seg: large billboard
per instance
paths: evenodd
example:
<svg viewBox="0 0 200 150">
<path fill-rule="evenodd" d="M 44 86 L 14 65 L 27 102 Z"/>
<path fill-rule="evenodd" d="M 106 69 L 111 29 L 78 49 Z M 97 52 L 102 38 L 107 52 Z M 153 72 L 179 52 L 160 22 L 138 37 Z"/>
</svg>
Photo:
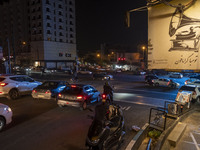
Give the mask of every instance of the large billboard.
<svg viewBox="0 0 200 150">
<path fill-rule="evenodd" d="M 200 1 L 186 0 L 173 0 L 167 5 L 162 3 L 152 6 L 148 8 L 148 65 L 148 69 L 165 69 L 192 70 L 196 70 L 200 69 L 200 57 L 199 53 L 200 43 Z M 178 6 L 180 7 L 173 7 Z"/>
</svg>

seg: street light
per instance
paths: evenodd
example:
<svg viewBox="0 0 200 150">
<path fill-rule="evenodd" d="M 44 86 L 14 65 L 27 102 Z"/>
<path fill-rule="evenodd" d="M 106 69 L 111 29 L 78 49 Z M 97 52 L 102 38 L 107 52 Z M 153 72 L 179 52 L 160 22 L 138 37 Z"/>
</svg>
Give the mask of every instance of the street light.
<svg viewBox="0 0 200 150">
<path fill-rule="evenodd" d="M 141 48 L 142 48 L 143 54 L 143 59 L 144 65 L 144 69 L 146 69 L 146 58 L 145 53 L 146 55 L 145 51 L 146 53 L 146 46 L 143 45 Z"/>
<path fill-rule="evenodd" d="M 100 54 L 97 54 L 97 57 L 100 57 Z"/>
</svg>

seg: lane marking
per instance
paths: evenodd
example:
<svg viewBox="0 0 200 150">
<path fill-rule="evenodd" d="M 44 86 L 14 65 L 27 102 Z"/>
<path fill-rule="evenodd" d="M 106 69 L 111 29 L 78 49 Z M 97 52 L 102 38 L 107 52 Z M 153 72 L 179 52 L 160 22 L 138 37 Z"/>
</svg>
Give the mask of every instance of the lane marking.
<svg viewBox="0 0 200 150">
<path fill-rule="evenodd" d="M 200 148 L 198 146 L 198 142 L 197 144 L 196 140 L 191 132 L 190 131 L 190 135 L 194 143 L 197 150 L 200 150 Z"/>
<path fill-rule="evenodd" d="M 127 111 L 128 110 L 132 107 L 130 106 L 128 106 L 125 110 Z"/>
<path fill-rule="evenodd" d="M 144 90 L 132 89 L 128 89 L 118 88 L 115 90 L 119 90 L 117 89 L 122 90 L 136 91 L 144 92 L 149 93 L 156 93 L 168 95 L 170 94 L 171 95 L 175 95 L 176 96 L 178 94 L 168 93 L 164 92 L 166 93 L 162 92 L 152 91 Z"/>
<path fill-rule="evenodd" d="M 194 146 L 194 143 L 192 142 L 187 141 L 183 141 L 184 143 L 193 144 Z M 200 146 L 200 144 L 197 145 Z"/>
</svg>

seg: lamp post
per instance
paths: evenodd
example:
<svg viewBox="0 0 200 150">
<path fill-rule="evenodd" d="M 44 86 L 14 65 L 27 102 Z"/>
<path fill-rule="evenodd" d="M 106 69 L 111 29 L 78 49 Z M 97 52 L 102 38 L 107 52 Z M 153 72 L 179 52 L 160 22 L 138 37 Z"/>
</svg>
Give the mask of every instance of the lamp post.
<svg viewBox="0 0 200 150">
<path fill-rule="evenodd" d="M 143 56 L 144 68 L 145 70 L 146 68 L 146 54 L 145 56 L 146 52 L 146 46 L 142 46 Z"/>
</svg>

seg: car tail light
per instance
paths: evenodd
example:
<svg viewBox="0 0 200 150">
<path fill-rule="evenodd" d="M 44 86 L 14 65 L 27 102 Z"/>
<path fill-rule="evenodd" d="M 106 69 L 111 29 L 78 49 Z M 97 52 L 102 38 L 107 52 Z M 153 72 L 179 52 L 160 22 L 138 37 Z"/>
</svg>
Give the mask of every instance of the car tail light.
<svg viewBox="0 0 200 150">
<path fill-rule="evenodd" d="M 32 93 L 37 93 L 37 91 L 36 90 L 32 90 Z"/>
<path fill-rule="evenodd" d="M 52 91 L 48 90 L 44 93 L 46 94 L 51 93 L 51 92 Z"/>
<path fill-rule="evenodd" d="M 75 88 L 77 86 L 75 85 L 71 85 L 72 88 Z"/>
<path fill-rule="evenodd" d="M 58 97 L 61 97 L 62 96 L 60 92 L 58 95 Z"/>
<path fill-rule="evenodd" d="M 0 86 L 4 87 L 5 86 L 9 83 L 0 83 Z"/>
<path fill-rule="evenodd" d="M 84 96 L 81 95 L 77 96 L 77 99 L 82 99 L 83 97 Z"/>
</svg>

